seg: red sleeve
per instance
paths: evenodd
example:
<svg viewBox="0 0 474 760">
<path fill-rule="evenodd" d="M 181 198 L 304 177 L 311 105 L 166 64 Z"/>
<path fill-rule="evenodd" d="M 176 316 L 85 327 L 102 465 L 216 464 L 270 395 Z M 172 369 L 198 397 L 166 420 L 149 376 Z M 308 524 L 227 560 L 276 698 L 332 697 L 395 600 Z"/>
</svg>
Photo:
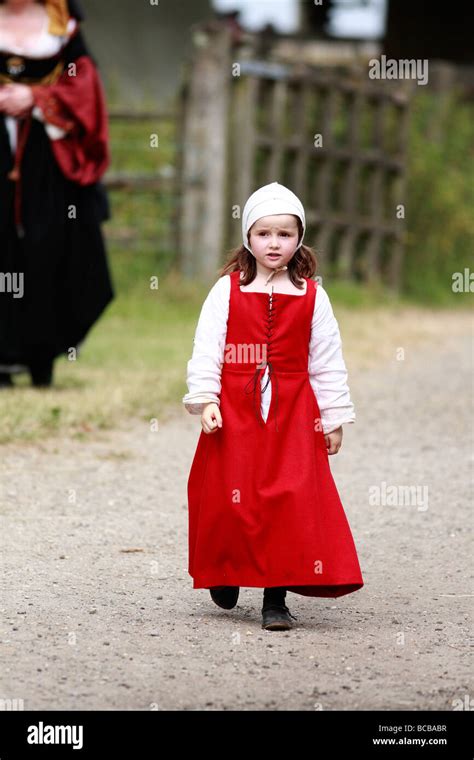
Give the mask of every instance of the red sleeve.
<svg viewBox="0 0 474 760">
<path fill-rule="evenodd" d="M 110 162 L 107 115 L 104 92 L 95 66 L 89 56 L 81 56 L 74 62 L 76 66 L 75 76 L 71 76 L 67 67 L 55 85 L 33 85 L 32 89 L 35 105 L 41 108 L 46 121 L 65 130 L 68 134 L 63 138 L 51 141 L 52 149 L 58 164 L 66 178 L 82 185 L 92 184 L 100 179 Z"/>
</svg>

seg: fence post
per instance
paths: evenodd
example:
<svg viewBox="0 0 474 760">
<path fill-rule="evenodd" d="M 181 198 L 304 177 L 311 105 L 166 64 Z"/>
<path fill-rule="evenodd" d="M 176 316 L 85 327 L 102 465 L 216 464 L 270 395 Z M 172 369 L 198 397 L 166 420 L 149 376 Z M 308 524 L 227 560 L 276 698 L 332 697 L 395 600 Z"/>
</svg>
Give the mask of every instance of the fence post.
<svg viewBox="0 0 474 760">
<path fill-rule="evenodd" d="M 195 49 L 185 92 L 182 157 L 180 188 L 180 230 L 179 237 L 181 270 L 184 275 L 208 281 L 214 277 L 220 264 L 224 242 L 227 169 L 227 147 L 228 113 L 231 67 L 230 55 L 231 45 L 231 31 L 220 24 L 212 23 L 195 27 L 193 39 Z"/>
<path fill-rule="evenodd" d="M 388 273 L 388 280 L 389 288 L 396 292 L 400 290 L 402 282 L 402 268 L 406 242 L 405 223 L 404 218 L 400 220 L 400 226 L 392 240 L 392 251 Z M 413 82 L 401 97 L 400 102 L 400 114 L 398 136 L 398 155 L 401 162 L 405 165 L 407 160 L 410 124 L 413 105 L 412 93 L 415 86 Z M 407 179 L 406 172 L 401 172 L 397 175 L 394 190 L 395 207 L 402 203 L 406 208 Z"/>
<path fill-rule="evenodd" d="M 246 200 L 255 189 L 254 182 L 255 156 L 256 152 L 255 135 L 256 131 L 254 122 L 258 105 L 258 78 L 251 76 L 244 76 L 238 79 L 234 85 L 234 115 L 231 127 L 231 139 L 232 151 L 231 162 L 232 168 L 230 201 L 232 206 L 236 205 L 240 207 L 239 221 Z M 241 242 L 241 227 L 240 222 L 229 228 L 230 236 L 229 240 L 231 247 L 237 247 Z"/>
</svg>

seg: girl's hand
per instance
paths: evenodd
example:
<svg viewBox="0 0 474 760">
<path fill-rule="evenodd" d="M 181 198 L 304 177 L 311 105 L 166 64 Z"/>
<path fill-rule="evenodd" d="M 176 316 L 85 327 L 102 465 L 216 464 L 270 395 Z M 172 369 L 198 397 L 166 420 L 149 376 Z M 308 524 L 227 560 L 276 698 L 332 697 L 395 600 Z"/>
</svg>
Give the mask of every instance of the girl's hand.
<svg viewBox="0 0 474 760">
<path fill-rule="evenodd" d="M 28 85 L 18 84 L 8 84 L 0 89 L 0 110 L 10 116 L 15 117 L 20 117 L 24 116 L 30 111 L 34 104 L 34 100 L 32 90 Z"/>
<path fill-rule="evenodd" d="M 340 427 L 333 431 L 332 431 L 325 436 L 326 445 L 328 450 L 328 455 L 337 454 L 342 444 L 343 430 L 341 425 Z"/>
<path fill-rule="evenodd" d="M 218 403 L 211 402 L 204 407 L 201 417 L 201 423 L 203 432 L 207 434 L 214 433 L 220 428 L 222 427 L 222 419 Z"/>
</svg>

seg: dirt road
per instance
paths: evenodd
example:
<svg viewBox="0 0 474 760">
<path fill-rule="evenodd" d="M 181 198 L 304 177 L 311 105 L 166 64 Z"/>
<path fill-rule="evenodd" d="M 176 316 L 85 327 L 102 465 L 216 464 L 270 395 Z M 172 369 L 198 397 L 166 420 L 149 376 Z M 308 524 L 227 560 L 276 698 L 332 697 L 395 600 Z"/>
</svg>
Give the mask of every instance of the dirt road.
<svg viewBox="0 0 474 760">
<path fill-rule="evenodd" d="M 365 584 L 362 590 L 338 599 L 313 599 L 289 593 L 286 600 L 297 621 L 290 632 L 264 632 L 260 626 L 261 589 L 242 589 L 238 606 L 229 613 L 214 606 L 206 590 L 194 590 L 187 572 L 186 480 L 199 432 L 199 419 L 183 411 L 153 432 L 146 424 L 103 434 L 95 441 L 50 440 L 40 445 L 7 445 L 0 450 L 2 583 L 0 645 L 0 699 L 21 699 L 25 709 L 156 709 L 451 710 L 474 695 L 468 675 L 469 629 L 473 598 L 469 528 L 472 523 L 472 364 L 472 346 L 466 334 L 440 348 L 434 341 L 406 353 L 405 361 L 383 362 L 370 370 L 352 371 L 349 381 L 357 415 L 356 425 L 345 426 L 342 450 L 329 460 L 355 539 Z"/>
</svg>

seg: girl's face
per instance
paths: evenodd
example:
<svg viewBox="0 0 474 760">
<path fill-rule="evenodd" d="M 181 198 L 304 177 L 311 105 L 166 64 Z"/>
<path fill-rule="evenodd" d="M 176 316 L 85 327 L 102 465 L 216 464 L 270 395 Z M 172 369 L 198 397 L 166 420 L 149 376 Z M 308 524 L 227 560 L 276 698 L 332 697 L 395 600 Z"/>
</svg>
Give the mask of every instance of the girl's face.
<svg viewBox="0 0 474 760">
<path fill-rule="evenodd" d="M 272 270 L 285 265 L 290 261 L 296 250 L 299 238 L 299 231 L 296 216 L 289 214 L 281 214 L 262 217 L 253 224 L 249 232 L 249 245 L 257 262 L 257 268 L 261 269 Z"/>
</svg>

